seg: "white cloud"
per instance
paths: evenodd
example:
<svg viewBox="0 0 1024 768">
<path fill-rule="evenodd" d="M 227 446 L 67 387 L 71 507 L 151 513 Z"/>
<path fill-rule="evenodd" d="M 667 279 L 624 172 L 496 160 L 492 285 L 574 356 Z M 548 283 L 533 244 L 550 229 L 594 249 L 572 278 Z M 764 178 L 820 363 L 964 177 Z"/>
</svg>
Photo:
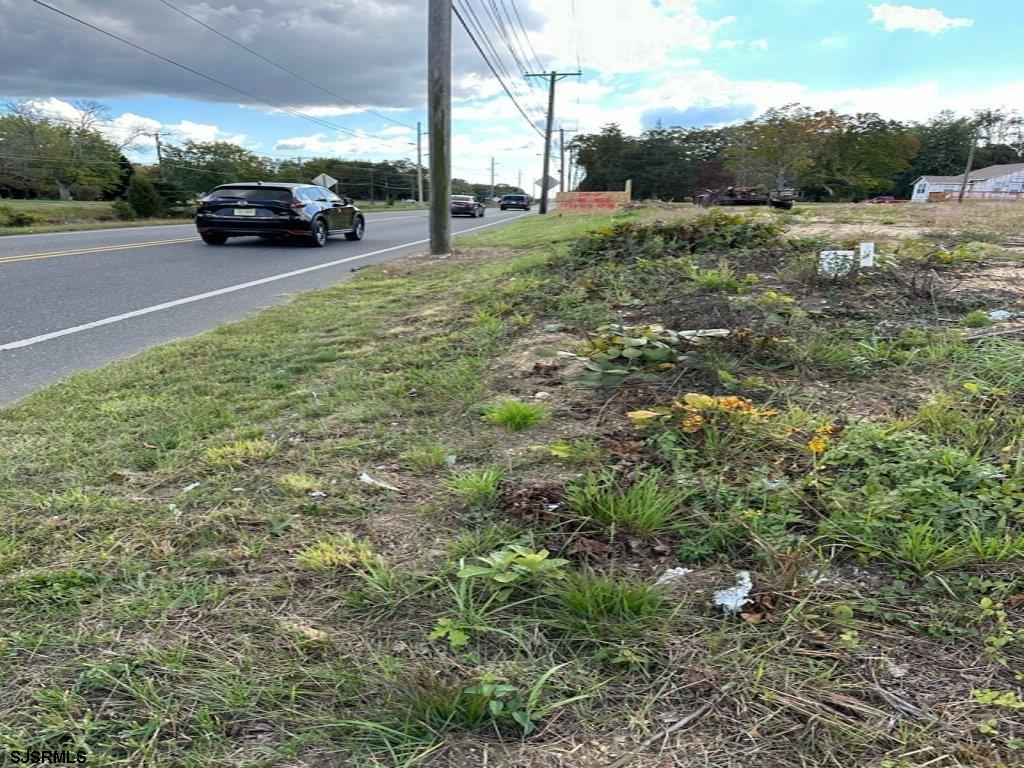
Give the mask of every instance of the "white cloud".
<svg viewBox="0 0 1024 768">
<path fill-rule="evenodd" d="M 150 134 L 161 127 L 161 121 L 127 112 L 113 118 L 98 117 L 100 118 L 87 120 L 95 130 L 112 142 L 120 146 L 124 145 L 139 134 L 145 133 Z M 27 103 L 39 113 L 61 122 L 71 124 L 80 123 L 86 116 L 86 112 L 73 104 L 54 97 L 31 100 Z"/>
<path fill-rule="evenodd" d="M 255 146 L 248 143 L 246 134 L 240 133 L 231 135 L 224 131 L 216 125 L 212 124 L 199 123 L 187 120 L 183 120 L 178 123 L 164 126 L 165 129 L 174 133 L 176 138 L 201 143 L 215 142 L 219 141 L 231 143 L 251 149 Z"/>
<path fill-rule="evenodd" d="M 696 0 L 629 0 L 589 0 L 573 3 L 562 0 L 531 0 L 532 9 L 544 15 L 546 22 L 542 32 L 531 37 L 537 50 L 550 54 L 564 66 L 575 65 L 577 43 L 582 64 L 603 73 L 641 72 L 673 62 L 673 56 L 683 50 L 707 51 L 714 47 L 714 37 L 720 29 L 736 21 L 735 15 L 710 20 L 701 14 Z"/>
<path fill-rule="evenodd" d="M 750 41 L 748 44 L 751 49 L 760 50 L 767 50 L 769 46 L 768 40 L 764 38 L 761 38 Z"/>
<path fill-rule="evenodd" d="M 885 31 L 910 30 L 919 31 L 935 34 L 950 29 L 969 26 L 973 25 L 973 19 L 948 17 L 941 11 L 935 8 L 919 8 L 908 5 L 894 5 L 889 2 L 870 6 L 872 22 L 881 23 Z"/>
<path fill-rule="evenodd" d="M 288 137 L 277 139 L 273 147 L 275 151 L 291 152 L 301 154 L 348 157 L 359 154 L 374 154 L 392 157 L 410 157 L 415 155 L 415 148 L 410 145 L 408 136 L 404 135 L 397 138 L 380 138 L 369 135 L 362 131 L 358 131 L 356 136 L 341 136 L 331 139 L 326 132 L 317 132 L 309 135 Z"/>
</svg>

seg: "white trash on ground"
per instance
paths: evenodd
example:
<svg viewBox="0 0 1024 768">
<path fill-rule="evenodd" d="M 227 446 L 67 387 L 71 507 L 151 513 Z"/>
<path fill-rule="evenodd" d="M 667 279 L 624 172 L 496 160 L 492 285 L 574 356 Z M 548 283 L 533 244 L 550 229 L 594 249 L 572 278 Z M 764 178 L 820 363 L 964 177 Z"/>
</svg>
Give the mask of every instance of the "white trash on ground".
<svg viewBox="0 0 1024 768">
<path fill-rule="evenodd" d="M 693 573 L 693 569 L 682 567 L 670 568 L 660 575 L 654 586 L 657 587 L 670 586 L 684 579 L 686 575 Z"/>
<path fill-rule="evenodd" d="M 359 476 L 359 480 L 365 484 L 371 485 L 393 491 L 399 491 L 399 489 L 389 484 L 374 478 L 365 472 L 362 472 Z"/>
<path fill-rule="evenodd" d="M 997 321 L 1001 321 L 1010 319 L 1016 317 L 1019 313 L 1001 309 L 989 311 L 987 314 L 987 318 Z"/>
<path fill-rule="evenodd" d="M 750 573 L 746 570 L 737 572 L 736 579 L 736 586 L 714 592 L 714 603 L 721 606 L 726 614 L 739 612 L 743 605 L 748 602 L 753 585 Z"/>
</svg>

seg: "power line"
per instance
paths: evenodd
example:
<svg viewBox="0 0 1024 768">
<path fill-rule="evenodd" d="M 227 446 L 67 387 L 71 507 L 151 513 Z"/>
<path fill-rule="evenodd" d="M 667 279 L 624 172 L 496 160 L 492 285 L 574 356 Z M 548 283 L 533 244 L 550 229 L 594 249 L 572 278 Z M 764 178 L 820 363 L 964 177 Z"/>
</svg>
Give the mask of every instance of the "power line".
<svg viewBox="0 0 1024 768">
<path fill-rule="evenodd" d="M 491 71 L 498 80 L 505 92 L 512 101 L 516 108 L 534 131 L 543 138 L 544 134 L 539 130 L 521 106 L 497 72 L 485 53 L 457 7 L 453 3 L 452 10 L 469 37 Z"/>
<path fill-rule="evenodd" d="M 226 10 L 209 5 L 211 9 L 236 24 L 240 25 L 239 29 L 249 31 L 289 54 L 319 69 L 323 67 L 323 62 L 316 62 L 308 58 L 292 49 L 287 47 L 255 29 L 253 23 L 247 23 L 233 14 L 229 15 Z M 363 107 L 364 109 L 405 127 L 414 128 L 411 125 L 386 117 L 378 112 L 367 107 Z M 350 89 L 371 99 L 374 98 L 369 93 L 353 85 L 347 84 Z"/>
<path fill-rule="evenodd" d="M 235 92 L 310 122 L 359 138 L 368 138 L 368 136 L 339 125 L 335 124 L 307 115 L 206 74 L 130 41 L 40 0 L 31 0 L 36 4 L 111 38 L 197 76 L 210 81 Z"/>
<path fill-rule="evenodd" d="M 360 104 L 327 88 L 297 72 L 286 67 L 222 32 L 166 0 L 158 0 L 163 4 L 205 28 L 262 60 L 283 71 L 317 88 L 327 94 L 343 101 L 360 109 L 364 110 L 403 127 L 413 127 L 408 125 Z"/>
<path fill-rule="evenodd" d="M 527 32 L 515 0 L 508 0 L 520 28 L 522 30 L 523 36 L 528 46 L 538 70 L 542 70 L 544 67 L 537 54 Z M 506 0 L 502 0 L 503 6 Z"/>
<path fill-rule="evenodd" d="M 474 10 L 470 0 L 461 0 L 462 5 L 476 25 L 479 35 L 489 49 L 498 68 L 502 71 L 509 82 L 521 86 L 517 91 L 520 98 L 524 98 L 522 81 L 511 74 L 482 22 Z M 495 31 L 513 57 L 520 65 L 520 74 L 525 75 L 525 68 L 505 36 L 500 20 L 494 14 L 491 7 L 485 4 L 484 9 L 488 15 Z M 532 94 L 529 93 L 530 89 L 526 87 L 527 110 L 531 111 L 535 120 L 543 120 L 543 110 L 537 105 L 528 100 Z"/>
</svg>

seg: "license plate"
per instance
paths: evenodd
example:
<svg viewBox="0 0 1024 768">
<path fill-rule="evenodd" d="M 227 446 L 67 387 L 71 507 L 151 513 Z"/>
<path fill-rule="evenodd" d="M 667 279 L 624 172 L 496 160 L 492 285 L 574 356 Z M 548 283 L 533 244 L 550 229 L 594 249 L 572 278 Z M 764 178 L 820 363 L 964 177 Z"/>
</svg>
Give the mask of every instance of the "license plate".
<svg viewBox="0 0 1024 768">
<path fill-rule="evenodd" d="M 252 208 L 234 208 L 232 213 L 236 216 L 248 216 L 252 217 L 256 216 L 256 209 Z"/>
</svg>

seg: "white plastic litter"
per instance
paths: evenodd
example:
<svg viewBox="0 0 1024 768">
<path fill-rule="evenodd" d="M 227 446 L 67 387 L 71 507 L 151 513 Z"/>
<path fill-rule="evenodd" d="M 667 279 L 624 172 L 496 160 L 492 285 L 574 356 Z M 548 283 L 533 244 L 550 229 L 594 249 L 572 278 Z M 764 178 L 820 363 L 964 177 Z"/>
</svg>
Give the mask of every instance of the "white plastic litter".
<svg viewBox="0 0 1024 768">
<path fill-rule="evenodd" d="M 669 586 L 684 579 L 685 576 L 693 572 L 693 569 L 681 567 L 667 569 L 657 580 L 654 586 L 657 587 Z"/>
<path fill-rule="evenodd" d="M 676 332 L 679 337 L 687 341 L 694 342 L 704 338 L 719 338 L 729 336 L 731 331 L 725 328 L 713 328 L 710 329 L 684 330 Z"/>
<path fill-rule="evenodd" d="M 182 492 L 187 493 L 199 487 L 201 483 L 197 482 L 193 482 L 184 488 Z"/>
<path fill-rule="evenodd" d="M 316 490 L 308 493 L 309 498 L 324 498 L 328 495 L 322 491 Z"/>
<path fill-rule="evenodd" d="M 1000 309 L 1001 310 L 993 310 L 988 312 L 987 315 L 990 319 L 998 321 L 1007 320 L 1017 316 L 1018 313 Z"/>
<path fill-rule="evenodd" d="M 820 252 L 818 267 L 818 271 L 821 276 L 828 278 L 844 276 L 854 269 L 858 262 L 856 253 L 851 250 L 825 250 Z"/>
<path fill-rule="evenodd" d="M 359 475 L 359 480 L 365 484 L 371 485 L 397 492 L 399 489 L 389 484 L 378 480 L 364 472 Z"/>
<path fill-rule="evenodd" d="M 749 572 L 744 570 L 737 573 L 736 580 L 736 586 L 715 592 L 713 600 L 716 605 L 722 606 L 724 614 L 737 613 L 749 599 L 749 595 L 753 587 L 751 576 Z"/>
<path fill-rule="evenodd" d="M 449 454 L 451 455 L 446 455 L 444 459 L 444 463 L 448 466 L 454 466 L 457 461 L 457 455 L 453 454 Z"/>
</svg>

